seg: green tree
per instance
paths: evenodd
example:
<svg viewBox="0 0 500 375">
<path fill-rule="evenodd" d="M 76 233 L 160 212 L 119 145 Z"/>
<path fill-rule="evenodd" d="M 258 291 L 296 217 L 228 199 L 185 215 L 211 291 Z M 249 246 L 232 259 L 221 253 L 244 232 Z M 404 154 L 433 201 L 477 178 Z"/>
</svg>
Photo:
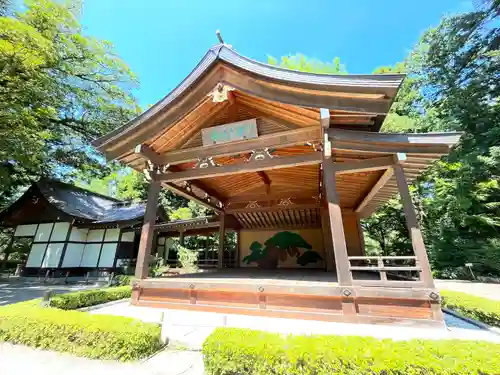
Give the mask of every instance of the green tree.
<svg viewBox="0 0 500 375">
<path fill-rule="evenodd" d="M 323 62 L 319 60 L 309 58 L 302 54 L 298 54 L 294 55 L 282 56 L 279 62 L 277 58 L 268 55 L 268 64 L 273 65 L 292 70 L 296 70 L 306 72 L 324 74 L 347 74 L 345 66 L 340 63 L 340 58 L 334 58 L 332 62 Z"/>
<path fill-rule="evenodd" d="M 103 160 L 88 144 L 91 139 L 100 136 L 122 124 L 136 114 L 138 109 L 130 92 L 137 80 L 126 64 L 117 56 L 109 42 L 85 36 L 77 17 L 79 9 L 57 2 L 48 0 L 26 1 L 25 10 L 10 17 L 0 17 L 0 162 L 0 205 L 4 204 L 24 186 L 44 175 L 63 175 L 76 169 L 97 173 L 107 170 Z"/>
</svg>

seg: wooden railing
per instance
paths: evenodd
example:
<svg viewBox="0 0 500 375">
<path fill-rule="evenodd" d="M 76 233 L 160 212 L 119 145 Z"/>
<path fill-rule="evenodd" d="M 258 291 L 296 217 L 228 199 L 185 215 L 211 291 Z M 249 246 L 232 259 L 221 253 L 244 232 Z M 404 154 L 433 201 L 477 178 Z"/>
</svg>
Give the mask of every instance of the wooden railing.
<svg viewBox="0 0 500 375">
<path fill-rule="evenodd" d="M 362 285 L 400 286 L 402 287 L 406 286 L 411 287 L 419 286 L 421 282 L 420 274 L 422 270 L 418 263 L 416 256 L 349 256 L 349 270 L 353 284 Z M 380 280 L 361 280 L 353 278 L 353 271 L 371 271 L 378 272 L 380 276 Z M 367 264 L 369 265 L 352 265 L 353 260 L 354 262 Z M 397 262 L 414 263 L 414 265 L 400 264 L 396 264 Z M 418 273 L 418 278 L 412 277 L 411 273 Z M 388 278 L 388 274 L 392 276 L 392 280 Z M 400 275 L 404 273 L 407 275 Z"/>
</svg>

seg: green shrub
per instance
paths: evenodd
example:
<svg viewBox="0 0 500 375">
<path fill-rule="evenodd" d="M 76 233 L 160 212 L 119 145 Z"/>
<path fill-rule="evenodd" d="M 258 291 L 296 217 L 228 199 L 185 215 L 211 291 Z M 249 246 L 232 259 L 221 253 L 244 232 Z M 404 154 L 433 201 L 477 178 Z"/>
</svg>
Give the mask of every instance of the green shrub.
<svg viewBox="0 0 500 375">
<path fill-rule="evenodd" d="M 159 349 L 160 327 L 153 324 L 143 323 L 134 319 L 117 316 L 96 315 L 75 311 L 66 311 L 50 308 L 31 307 L 25 303 L 21 303 L 0 307 L 0 341 L 69 353 L 90 358 L 122 360 L 121 361 L 135 360 L 151 355 Z"/>
<path fill-rule="evenodd" d="M 113 285 L 118 286 L 130 286 L 135 278 L 134 276 L 130 275 L 126 275 L 118 274 L 120 275 L 115 275 L 113 279 Z"/>
<path fill-rule="evenodd" d="M 203 345 L 205 368 L 208 374 L 216 375 L 269 375 L 329 375 L 333 374 L 354 375 L 473 375 L 491 375 L 500 373 L 500 344 L 474 341 L 444 340 L 440 341 L 422 340 L 403 341 L 381 340 L 365 337 L 319 336 L 284 336 L 277 334 L 242 329 L 218 328 L 207 338 Z"/>
<path fill-rule="evenodd" d="M 51 307 L 67 310 L 72 310 L 96 305 L 111 301 L 113 301 L 131 297 L 131 286 L 122 286 L 118 287 L 113 287 L 93 290 L 89 290 L 70 293 L 57 295 L 52 298 L 50 303 Z"/>
<path fill-rule="evenodd" d="M 464 293 L 446 290 L 440 292 L 443 299 L 442 305 L 447 308 L 455 311 L 467 317 L 483 322 L 492 326 L 500 327 L 500 301 L 480 297 Z"/>
</svg>

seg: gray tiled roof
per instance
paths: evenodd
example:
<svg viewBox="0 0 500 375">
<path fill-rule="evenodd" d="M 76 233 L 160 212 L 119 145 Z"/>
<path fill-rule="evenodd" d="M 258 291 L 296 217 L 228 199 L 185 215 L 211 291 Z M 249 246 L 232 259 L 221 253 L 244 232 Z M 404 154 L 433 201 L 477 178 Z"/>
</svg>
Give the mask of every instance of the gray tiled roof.
<svg viewBox="0 0 500 375">
<path fill-rule="evenodd" d="M 41 192 L 48 201 L 60 210 L 72 216 L 79 218 L 90 220 L 97 223 L 103 223 L 134 220 L 143 217 L 145 210 L 145 203 L 132 203 L 122 202 L 116 199 L 102 195 L 71 185 L 52 180 L 42 180 L 36 184 Z"/>
</svg>

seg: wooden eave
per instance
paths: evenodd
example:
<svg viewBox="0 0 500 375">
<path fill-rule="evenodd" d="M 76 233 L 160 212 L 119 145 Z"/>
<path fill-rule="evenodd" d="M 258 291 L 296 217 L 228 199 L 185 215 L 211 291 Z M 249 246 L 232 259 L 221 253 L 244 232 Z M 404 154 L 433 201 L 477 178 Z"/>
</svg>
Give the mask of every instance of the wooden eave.
<svg viewBox="0 0 500 375">
<path fill-rule="evenodd" d="M 144 143 L 156 135 L 166 130 L 201 106 L 211 106 L 208 95 L 217 85 L 221 83 L 248 95 L 289 105 L 308 108 L 328 108 L 333 110 L 378 116 L 385 116 L 405 75 L 324 75 L 292 71 L 257 62 L 240 55 L 225 45 L 219 45 L 210 49 L 197 66 L 184 81 L 162 100 L 139 116 L 120 128 L 93 142 L 94 146 L 112 159 L 129 152 L 138 144 Z"/>
</svg>

